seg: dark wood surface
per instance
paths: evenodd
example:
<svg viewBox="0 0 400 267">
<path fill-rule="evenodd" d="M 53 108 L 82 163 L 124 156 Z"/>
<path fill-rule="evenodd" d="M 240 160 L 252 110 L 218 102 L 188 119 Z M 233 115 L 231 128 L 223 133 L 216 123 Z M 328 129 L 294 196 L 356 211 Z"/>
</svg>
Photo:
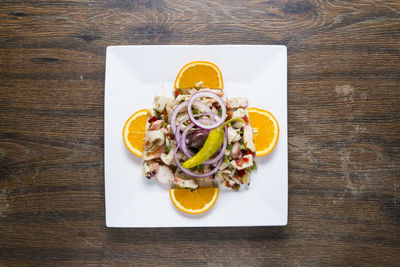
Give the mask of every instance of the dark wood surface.
<svg viewBox="0 0 400 267">
<path fill-rule="evenodd" d="M 40 266 L 98 264 L 120 265 L 124 264 L 207 265 L 215 266 L 308 265 L 399 266 L 400 260 L 400 1 L 214 1 L 86 0 L 44 1 L 0 0 L 0 7 L 0 231 L 0 266 L 30 265 Z M 110 45 L 135 45 L 140 44 L 285 44 L 288 49 L 289 192 L 289 219 L 287 227 L 151 229 L 109 229 L 105 227 L 104 192 L 104 117 L 104 76 L 106 47 Z"/>
</svg>

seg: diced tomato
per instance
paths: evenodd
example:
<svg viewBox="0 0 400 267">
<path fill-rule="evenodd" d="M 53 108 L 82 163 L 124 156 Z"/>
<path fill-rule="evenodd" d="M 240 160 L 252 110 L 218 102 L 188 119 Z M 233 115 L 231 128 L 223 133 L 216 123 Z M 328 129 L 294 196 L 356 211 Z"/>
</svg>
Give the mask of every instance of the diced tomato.
<svg viewBox="0 0 400 267">
<path fill-rule="evenodd" d="M 230 119 L 232 118 L 232 113 L 229 111 L 227 111 L 227 118 Z"/>
<path fill-rule="evenodd" d="M 239 176 L 240 177 L 244 176 L 246 173 L 245 169 L 240 169 L 242 170 L 238 170 L 237 172 Z"/>
<path fill-rule="evenodd" d="M 235 161 L 237 165 L 238 166 L 242 166 L 243 162 L 243 160 L 242 159 L 239 159 L 235 160 Z"/>
<path fill-rule="evenodd" d="M 164 120 L 167 120 L 167 111 L 165 107 L 163 110 Z"/>
<path fill-rule="evenodd" d="M 243 119 L 247 125 L 249 122 L 249 120 L 246 114 L 243 118 Z"/>
<path fill-rule="evenodd" d="M 155 116 L 151 117 L 148 121 L 148 123 L 151 123 L 156 121 L 159 119 Z"/>
<path fill-rule="evenodd" d="M 213 104 L 212 102 L 212 106 L 216 108 L 217 110 L 221 109 L 221 107 L 218 102 L 214 102 Z"/>
<path fill-rule="evenodd" d="M 245 157 L 247 158 L 243 157 L 242 160 L 245 164 L 246 163 L 249 162 L 249 158 Z"/>
<path fill-rule="evenodd" d="M 225 185 L 228 187 L 232 187 L 227 180 L 226 182 L 225 180 Z"/>
<path fill-rule="evenodd" d="M 250 150 L 243 150 L 241 151 L 243 155 L 248 155 L 251 154 L 254 158 L 255 156 L 255 152 L 253 152 Z"/>
<path fill-rule="evenodd" d="M 176 88 L 174 92 L 175 98 L 180 94 L 180 91 L 177 89 Z"/>
</svg>

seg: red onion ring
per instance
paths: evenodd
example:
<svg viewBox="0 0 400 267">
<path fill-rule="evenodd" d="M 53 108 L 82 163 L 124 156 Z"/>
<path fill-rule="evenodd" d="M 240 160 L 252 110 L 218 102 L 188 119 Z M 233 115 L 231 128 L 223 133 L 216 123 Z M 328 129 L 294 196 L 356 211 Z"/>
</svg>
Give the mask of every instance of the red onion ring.
<svg viewBox="0 0 400 267">
<path fill-rule="evenodd" d="M 176 164 L 181 171 L 184 172 L 184 173 L 196 178 L 205 178 L 210 176 L 214 174 L 218 171 L 221 166 L 223 162 L 223 158 L 221 158 L 216 167 L 212 170 L 210 172 L 201 174 L 195 173 L 182 167 L 182 166 L 177 157 L 177 152 L 180 147 L 181 143 L 179 143 L 176 148 L 174 152 L 174 159 Z"/>
<path fill-rule="evenodd" d="M 187 149 L 186 142 L 186 136 L 188 132 L 195 124 L 194 123 L 190 123 L 185 129 L 183 132 L 179 141 L 179 143 L 181 147 L 182 152 L 186 155 L 185 156 L 189 158 L 194 156 L 195 154 Z"/>
<path fill-rule="evenodd" d="M 177 143 L 178 143 L 181 138 L 181 129 L 182 125 L 190 118 L 187 116 L 182 119 L 182 120 L 177 126 L 174 133 L 175 135 L 175 139 Z M 214 116 L 219 118 L 219 115 L 212 113 L 202 113 L 200 114 L 194 115 L 194 117 L 209 116 L 213 115 Z M 172 123 L 171 125 L 171 130 L 172 128 Z M 210 119 L 207 120 L 211 121 Z M 203 120 L 202 118 L 201 120 Z"/>
<path fill-rule="evenodd" d="M 175 122 L 177 114 L 181 111 L 180 110 L 188 104 L 188 101 L 184 101 L 175 107 L 171 115 L 170 120 L 171 130 L 172 130 L 175 135 L 176 133 L 176 126 Z"/>
<path fill-rule="evenodd" d="M 209 91 L 200 91 L 192 95 L 187 104 L 187 108 L 189 117 L 192 122 L 197 126 L 204 129 L 212 129 L 217 127 L 223 123 L 225 121 L 226 117 L 226 109 L 225 104 L 222 98 L 217 95 L 216 94 Z M 200 122 L 196 120 L 193 114 L 192 109 L 193 102 L 200 97 L 208 97 L 216 99 L 220 106 L 221 106 L 222 112 L 221 119 L 217 122 L 215 124 L 209 125 L 205 125 Z"/>
<path fill-rule="evenodd" d="M 183 108 L 188 105 L 188 101 L 184 101 L 175 107 L 171 115 L 170 120 L 171 129 L 175 135 L 176 133 L 176 126 L 177 126 L 175 122 L 178 114 L 181 110 Z M 196 101 L 192 101 L 192 103 L 193 105 L 198 107 L 198 109 L 202 109 L 206 110 L 206 113 L 212 113 L 211 109 L 205 104 L 199 101 L 195 100 Z M 187 120 L 186 118 L 185 120 Z"/>
</svg>

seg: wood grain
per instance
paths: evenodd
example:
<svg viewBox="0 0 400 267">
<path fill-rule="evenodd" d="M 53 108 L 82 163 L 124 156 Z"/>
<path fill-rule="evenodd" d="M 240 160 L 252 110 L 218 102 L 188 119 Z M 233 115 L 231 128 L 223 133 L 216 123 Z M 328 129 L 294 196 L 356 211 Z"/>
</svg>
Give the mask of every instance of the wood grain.
<svg viewBox="0 0 400 267">
<path fill-rule="evenodd" d="M 273 1 L 138 0 L 84 1 L 74 0 L 56 1 L 2 0 L 0 9 L 0 264 L 6 266 L 31 265 L 39 266 L 70 265 L 202 265 L 221 266 L 310 265 L 397 266 L 400 260 L 400 1 Z M 289 222 L 287 227 L 164 229 L 107 229 L 104 223 L 104 133 L 103 121 L 105 50 L 107 46 L 126 44 L 285 44 L 288 48 L 289 193 Z"/>
</svg>

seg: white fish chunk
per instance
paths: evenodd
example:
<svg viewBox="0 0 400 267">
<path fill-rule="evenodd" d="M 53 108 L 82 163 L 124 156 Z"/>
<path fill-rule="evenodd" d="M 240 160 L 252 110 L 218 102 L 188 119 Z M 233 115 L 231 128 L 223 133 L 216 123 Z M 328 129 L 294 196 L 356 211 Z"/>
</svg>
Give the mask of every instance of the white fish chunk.
<svg viewBox="0 0 400 267">
<path fill-rule="evenodd" d="M 235 142 L 232 146 L 231 153 L 232 158 L 234 159 L 238 159 L 241 155 L 242 154 L 241 151 L 241 146 L 239 142 Z"/>
<path fill-rule="evenodd" d="M 239 141 L 241 137 L 240 136 L 232 127 L 228 127 L 228 143 L 231 144 L 231 143 Z"/>
<path fill-rule="evenodd" d="M 222 170 L 220 171 L 224 170 L 230 166 L 230 163 L 223 162 L 225 163 L 221 163 L 223 164 L 221 165 L 219 170 Z"/>
<path fill-rule="evenodd" d="M 181 94 L 177 96 L 174 100 L 170 102 L 171 106 L 171 107 L 175 107 L 182 102 L 188 100 L 190 97 L 190 95 L 183 95 Z M 180 112 L 184 110 L 187 110 L 183 107 Z"/>
<path fill-rule="evenodd" d="M 246 97 L 232 97 L 234 98 L 229 98 L 227 101 L 227 107 L 230 109 L 242 108 L 246 108 L 248 105 L 248 101 Z"/>
<path fill-rule="evenodd" d="M 163 162 L 167 165 L 175 165 L 174 157 L 173 157 L 175 149 L 176 149 L 174 144 L 173 146 L 172 144 L 171 149 L 168 154 L 164 153 L 162 153 L 160 157 Z"/>
<path fill-rule="evenodd" d="M 163 153 L 164 153 L 166 148 L 165 145 L 163 145 L 159 147 L 153 152 L 146 152 L 144 155 L 144 160 L 151 160 L 155 159 L 160 158 Z"/>
<path fill-rule="evenodd" d="M 239 121 L 235 121 L 237 122 L 233 122 L 232 125 L 233 128 L 240 129 L 246 126 L 246 123 L 241 122 Z"/>
<path fill-rule="evenodd" d="M 182 179 L 176 176 L 175 176 L 173 180 L 174 184 L 178 186 L 186 188 L 190 188 L 194 189 L 198 187 L 198 183 L 195 180 L 191 179 L 187 179 L 189 180 Z"/>
<path fill-rule="evenodd" d="M 239 108 L 232 113 L 232 118 L 242 118 L 246 115 L 246 111 L 242 108 Z"/>
<path fill-rule="evenodd" d="M 242 161 L 242 162 L 241 166 L 238 165 L 235 159 L 230 162 L 233 167 L 239 170 L 244 169 L 253 165 L 253 156 L 250 154 L 243 156 Z M 243 161 L 243 159 L 247 159 L 247 162 Z"/>
<path fill-rule="evenodd" d="M 164 165 L 160 167 L 156 176 L 155 175 L 155 179 L 159 182 L 163 184 L 167 184 L 171 183 L 174 179 L 174 175 L 170 168 Z"/>
<path fill-rule="evenodd" d="M 181 122 L 185 119 L 188 119 L 188 114 L 185 110 L 185 112 L 178 113 L 178 114 L 176 118 L 176 124 L 177 124 Z"/>
<path fill-rule="evenodd" d="M 198 91 L 209 91 L 214 93 L 221 97 L 223 96 L 223 90 L 221 89 L 213 89 L 207 88 L 203 88 Z"/>
<path fill-rule="evenodd" d="M 160 146 L 164 144 L 165 140 L 165 138 L 164 133 L 162 129 L 157 130 L 147 131 L 146 134 L 145 141 L 149 143 L 146 144 L 146 149 L 148 152 L 152 152 L 158 148 Z"/>
<path fill-rule="evenodd" d="M 159 111 L 157 112 L 162 112 L 168 103 L 172 101 L 172 99 L 164 95 L 156 95 L 154 98 L 153 106 L 155 110 Z"/>
<path fill-rule="evenodd" d="M 197 109 L 200 113 L 210 113 L 213 111 L 206 105 L 202 105 L 202 102 L 198 101 L 194 101 L 192 106 Z"/>
<path fill-rule="evenodd" d="M 158 173 L 160 166 L 157 162 L 147 161 L 142 165 L 142 170 L 145 176 L 150 179 L 151 178 L 155 177 Z"/>
<path fill-rule="evenodd" d="M 149 130 L 157 130 L 161 128 L 163 124 L 163 120 L 156 120 L 158 121 L 154 121 L 153 123 L 149 128 Z"/>
<path fill-rule="evenodd" d="M 253 136 L 253 128 L 249 124 L 245 126 L 243 132 L 244 145 L 253 152 L 255 152 L 256 151 Z"/>
</svg>

